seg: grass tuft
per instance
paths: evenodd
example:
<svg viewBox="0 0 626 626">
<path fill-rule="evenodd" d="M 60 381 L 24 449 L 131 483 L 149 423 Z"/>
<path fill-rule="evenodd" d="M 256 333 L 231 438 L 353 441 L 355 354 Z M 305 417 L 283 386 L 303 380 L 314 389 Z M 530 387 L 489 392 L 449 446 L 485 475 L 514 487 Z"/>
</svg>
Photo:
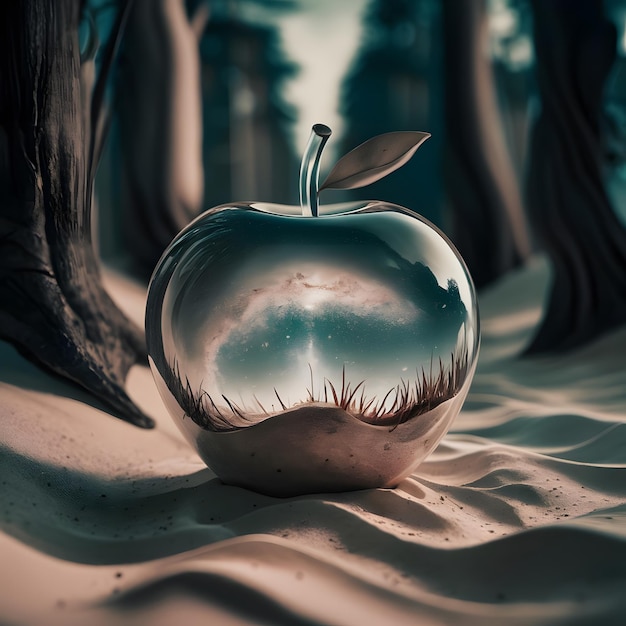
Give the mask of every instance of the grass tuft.
<svg viewBox="0 0 626 626">
<path fill-rule="evenodd" d="M 290 406 L 284 402 L 274 387 L 274 393 L 283 411 L 296 406 L 314 402 L 319 403 L 333 404 L 368 424 L 396 426 L 428 412 L 456 395 L 465 381 L 468 370 L 468 351 L 466 345 L 450 355 L 450 362 L 446 364 L 439 358 L 435 367 L 432 361 L 428 373 L 423 369 L 416 371 L 415 379 L 411 381 L 403 379 L 381 398 L 367 396 L 363 380 L 353 386 L 347 379 L 345 365 L 342 370 L 341 385 L 337 386 L 326 377 L 322 388 L 315 393 L 313 371 L 309 364 L 311 378 L 310 387 L 306 389 L 306 401 Z M 261 421 L 275 413 L 269 412 L 257 398 L 253 396 L 255 405 L 251 410 L 237 404 L 225 396 L 221 396 L 225 404 L 220 407 L 206 391 L 193 389 L 188 379 L 182 380 L 177 362 L 166 373 L 165 382 L 187 416 L 203 429 L 214 431 L 234 430 Z"/>
</svg>

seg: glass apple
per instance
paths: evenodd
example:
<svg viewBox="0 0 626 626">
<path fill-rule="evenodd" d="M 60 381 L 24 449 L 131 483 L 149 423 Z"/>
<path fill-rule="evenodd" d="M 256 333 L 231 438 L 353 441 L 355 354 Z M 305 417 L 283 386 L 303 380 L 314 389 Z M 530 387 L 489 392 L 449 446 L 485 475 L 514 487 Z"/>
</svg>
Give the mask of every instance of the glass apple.
<svg viewBox="0 0 626 626">
<path fill-rule="evenodd" d="M 479 341 L 479 325 L 475 291 L 466 266 L 452 244 L 438 229 L 409 209 L 379 201 L 317 206 L 319 157 L 331 130 L 316 124 L 301 167 L 301 207 L 245 202 L 218 206 L 202 214 L 175 238 L 156 267 L 149 287 L 146 328 L 150 364 L 161 395 L 179 427 L 204 460 L 224 482 L 279 496 L 316 492 L 396 486 L 434 449 L 460 410 L 475 370 Z M 396 137 L 371 140 L 342 159 L 333 170 L 325 187 L 352 187 L 370 182 L 405 162 L 427 135 L 402 133 L 406 146 Z"/>
</svg>

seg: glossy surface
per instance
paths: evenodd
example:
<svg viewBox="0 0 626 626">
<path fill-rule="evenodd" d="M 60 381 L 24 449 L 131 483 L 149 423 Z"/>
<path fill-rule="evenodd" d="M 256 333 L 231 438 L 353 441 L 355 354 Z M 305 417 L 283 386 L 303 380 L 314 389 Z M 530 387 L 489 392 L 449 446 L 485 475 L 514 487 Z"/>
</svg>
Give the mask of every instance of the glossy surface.
<svg viewBox="0 0 626 626">
<path fill-rule="evenodd" d="M 169 247 L 154 273 L 149 293 L 146 321 L 149 354 L 159 388 L 171 411 L 189 416 L 194 425 L 182 428 L 196 445 L 199 431 L 230 431 L 269 421 L 291 408 L 313 403 L 320 409 L 340 407 L 348 415 L 388 432 L 402 423 L 426 418 L 422 416 L 465 391 L 473 372 L 478 348 L 478 321 L 475 294 L 465 266 L 451 245 L 437 230 L 408 211 L 382 202 L 359 207 L 321 207 L 327 214 L 312 219 L 290 214 L 291 207 L 252 205 L 214 208 L 193 222 Z M 218 463 L 214 444 L 204 456 L 209 465 Z M 451 417 L 439 409 L 440 421 L 449 423 Z"/>
</svg>

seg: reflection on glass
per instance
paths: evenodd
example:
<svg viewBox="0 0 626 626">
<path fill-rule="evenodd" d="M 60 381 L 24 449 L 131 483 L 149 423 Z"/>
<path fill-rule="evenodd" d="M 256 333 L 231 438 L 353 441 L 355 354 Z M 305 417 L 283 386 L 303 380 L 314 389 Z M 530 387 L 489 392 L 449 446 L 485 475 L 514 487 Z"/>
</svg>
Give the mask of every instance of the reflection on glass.
<svg viewBox="0 0 626 626">
<path fill-rule="evenodd" d="M 347 213 L 332 214 L 310 219 L 291 215 L 280 207 L 220 207 L 201 216 L 172 243 L 152 278 L 147 313 L 148 348 L 153 363 L 167 387 L 192 420 L 207 430 L 224 430 L 251 425 L 285 409 L 311 402 L 338 405 L 367 423 L 399 424 L 431 409 L 458 394 L 477 355 L 478 323 L 473 289 L 464 266 L 456 253 L 436 230 L 399 207 L 378 203 Z"/>
</svg>

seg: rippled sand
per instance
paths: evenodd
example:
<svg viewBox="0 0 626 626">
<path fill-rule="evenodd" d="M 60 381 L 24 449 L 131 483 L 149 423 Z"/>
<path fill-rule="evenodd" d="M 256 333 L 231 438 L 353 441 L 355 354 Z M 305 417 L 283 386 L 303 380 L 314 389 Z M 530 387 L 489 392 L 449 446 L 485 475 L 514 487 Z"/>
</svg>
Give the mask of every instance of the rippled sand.
<svg viewBox="0 0 626 626">
<path fill-rule="evenodd" d="M 0 344 L 0 623 L 77 625 L 266 624 L 400 625 L 405 624 L 623 624 L 626 616 L 626 328 L 587 348 L 566 356 L 519 361 L 516 357 L 538 319 L 548 272 L 540 260 L 492 289 L 482 297 L 483 343 L 478 371 L 464 409 L 437 451 L 396 489 L 277 499 L 221 484 L 188 447 L 164 413 L 147 369 L 135 368 L 129 381 L 130 392 L 159 423 L 155 432 L 140 431 L 112 417 L 85 394 L 36 370 L 5 344 Z M 110 278 L 115 293 L 140 321 L 143 303 L 142 291 L 118 277 Z"/>
</svg>

